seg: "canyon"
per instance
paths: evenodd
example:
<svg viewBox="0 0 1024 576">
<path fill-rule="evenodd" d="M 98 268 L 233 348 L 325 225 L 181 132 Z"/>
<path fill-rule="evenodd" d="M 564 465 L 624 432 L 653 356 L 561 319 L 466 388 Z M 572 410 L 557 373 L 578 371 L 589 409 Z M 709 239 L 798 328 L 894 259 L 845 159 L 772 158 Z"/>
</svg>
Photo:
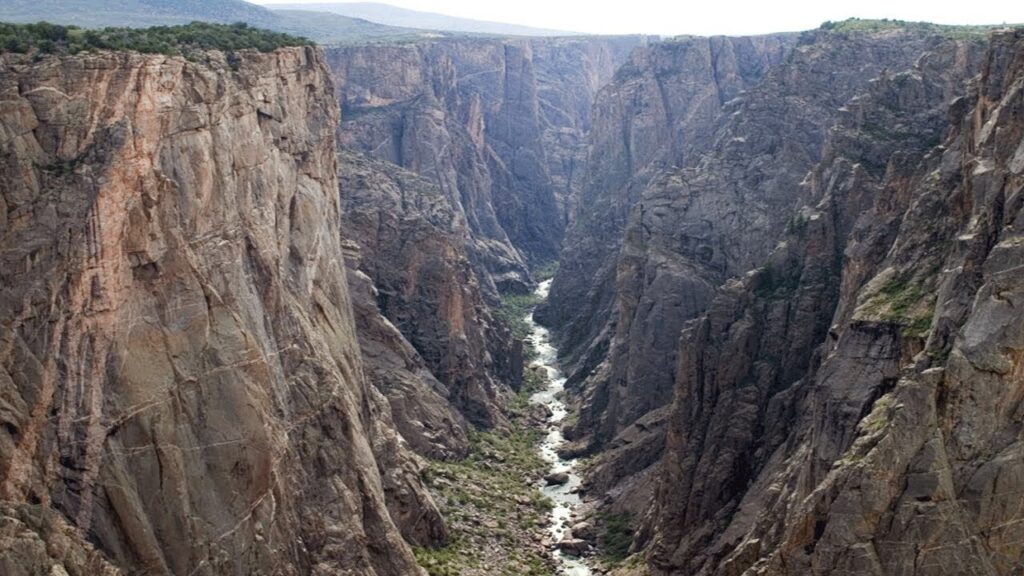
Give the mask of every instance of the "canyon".
<svg viewBox="0 0 1024 576">
<path fill-rule="evenodd" d="M 744 37 L 438 37 L 232 50 L 204 49 L 179 56 L 120 50 L 0 55 L 0 574 L 363 574 L 372 576 L 478 574 L 744 575 L 1011 575 L 1024 569 L 1020 408 L 1024 379 L 1024 30 L 852 20 L 801 32 Z"/>
</svg>

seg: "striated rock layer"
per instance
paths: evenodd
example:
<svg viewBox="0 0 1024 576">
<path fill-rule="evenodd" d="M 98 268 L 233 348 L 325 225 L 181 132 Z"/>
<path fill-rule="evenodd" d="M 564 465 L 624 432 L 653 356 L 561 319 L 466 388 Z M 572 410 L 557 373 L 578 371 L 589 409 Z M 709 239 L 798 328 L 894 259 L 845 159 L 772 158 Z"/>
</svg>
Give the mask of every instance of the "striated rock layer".
<svg viewBox="0 0 1024 576">
<path fill-rule="evenodd" d="M 334 140 L 338 114 L 323 56 L 311 47 L 269 52 L 209 53 L 204 63 L 160 56 L 105 53 L 40 59 L 4 55 L 0 61 L 0 491 L 0 536 L 4 541 L 3 573 L 101 573 L 113 572 L 76 534 L 83 534 L 110 563 L 134 574 L 418 574 L 407 540 L 425 546 L 447 538 L 437 511 L 420 482 L 417 462 L 395 430 L 388 402 L 364 377 L 341 248 Z"/>
<path fill-rule="evenodd" d="M 682 321 L 703 311 L 716 283 L 700 270 L 702 262 L 690 263 L 676 251 L 707 250 L 699 238 L 711 218 L 683 208 L 660 206 L 649 212 L 640 199 L 659 183 L 683 184 L 682 166 L 695 163 L 720 141 L 730 142 L 716 135 L 724 115 L 738 108 L 738 98 L 759 84 L 789 53 L 797 37 L 787 34 L 748 38 L 679 38 L 637 50 L 598 97 L 590 141 L 589 168 L 548 304 L 539 311 L 538 319 L 557 328 L 564 363 L 570 368 L 569 388 L 575 390 L 580 417 L 575 429 L 567 431 L 589 450 L 612 450 L 607 463 L 594 470 L 589 480 L 596 491 L 610 490 L 620 478 L 643 471 L 659 458 L 663 435 L 664 408 L 671 400 L 671 370 L 674 346 Z M 645 266 L 646 234 L 651 234 L 650 218 L 655 218 L 660 232 L 672 235 L 660 246 L 650 245 L 649 266 Z M 683 225 L 667 219 L 689 216 L 695 219 Z M 638 495 L 632 508 L 641 509 L 646 496 Z M 630 247 L 627 260 L 623 245 Z"/>
<path fill-rule="evenodd" d="M 657 574 L 875 574 L 880 575 L 1017 574 L 1024 566 L 1020 535 L 1021 448 L 1019 403 L 1024 342 L 1019 304 L 1024 272 L 1024 30 L 995 33 L 985 52 L 976 40 L 945 40 L 933 46 L 906 72 L 883 74 L 843 108 L 840 122 L 830 133 L 822 159 L 801 186 L 809 203 L 797 212 L 765 265 L 729 284 L 714 298 L 706 315 L 686 327 L 681 340 L 666 446 L 654 503 L 637 544 L 650 543 L 650 561 Z M 961 82 L 979 68 L 982 74 L 965 91 Z"/>
<path fill-rule="evenodd" d="M 468 255 L 478 273 L 485 295 L 493 299 L 497 289 L 525 291 L 530 282 L 526 264 L 550 262 L 557 257 L 564 228 L 584 172 L 586 135 L 590 129 L 590 111 L 594 96 L 631 48 L 644 40 L 639 37 L 607 38 L 443 40 L 402 45 L 348 46 L 328 49 L 328 59 L 335 76 L 344 119 L 340 137 L 342 145 L 401 166 L 431 180 L 442 192 L 455 216 L 471 233 Z"/>
</svg>

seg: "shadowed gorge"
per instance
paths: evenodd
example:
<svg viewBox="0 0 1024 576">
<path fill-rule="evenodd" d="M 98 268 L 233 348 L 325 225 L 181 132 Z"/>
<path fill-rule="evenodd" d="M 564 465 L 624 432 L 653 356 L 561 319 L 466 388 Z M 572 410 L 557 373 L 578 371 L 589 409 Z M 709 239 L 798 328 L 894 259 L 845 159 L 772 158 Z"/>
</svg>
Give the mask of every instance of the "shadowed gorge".
<svg viewBox="0 0 1024 576">
<path fill-rule="evenodd" d="M 343 115 L 340 144 L 400 166 L 431 180 L 443 192 L 469 237 L 468 254 L 491 301 L 501 291 L 527 292 L 531 282 L 527 268 L 557 260 L 563 232 L 585 173 L 586 155 L 585 138 L 590 129 L 590 111 L 595 95 L 631 49 L 644 39 L 637 37 L 614 38 L 491 40 L 450 40 L 395 46 L 368 45 L 328 49 L 328 59 L 335 73 Z"/>
<path fill-rule="evenodd" d="M 813 30 L 751 36 L 521 36 L 397 27 L 318 12 L 315 6 L 270 9 L 235 0 L 131 0 L 105 12 L 96 0 L 4 4 L 0 19 L 36 22 L 47 9 L 72 26 L 0 24 L 0 574 L 15 576 L 171 575 L 578 576 L 1016 575 L 1024 569 L 1021 430 L 1024 371 L 1024 27 L 939 26 L 888 20 L 830 21 Z"/>
</svg>

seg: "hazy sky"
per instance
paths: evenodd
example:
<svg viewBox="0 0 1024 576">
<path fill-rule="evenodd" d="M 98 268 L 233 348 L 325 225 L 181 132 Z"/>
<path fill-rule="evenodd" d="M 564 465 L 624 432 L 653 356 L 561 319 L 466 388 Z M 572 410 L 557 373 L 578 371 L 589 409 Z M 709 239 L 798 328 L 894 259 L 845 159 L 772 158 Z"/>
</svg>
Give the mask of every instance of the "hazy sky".
<svg viewBox="0 0 1024 576">
<path fill-rule="evenodd" d="M 760 0 L 629 0 L 610 2 L 599 0 L 387 0 L 386 3 L 402 7 L 463 17 L 566 30 L 606 34 L 640 32 L 654 34 L 750 34 L 815 28 L 826 20 L 842 20 L 850 17 L 899 19 L 954 24 L 992 24 L 1024 22 L 1024 0 L 986 0 L 982 2 L 966 2 L 962 0 Z M 257 3 L 298 3 L 313 1 L 327 2 L 333 0 L 251 0 Z"/>
</svg>

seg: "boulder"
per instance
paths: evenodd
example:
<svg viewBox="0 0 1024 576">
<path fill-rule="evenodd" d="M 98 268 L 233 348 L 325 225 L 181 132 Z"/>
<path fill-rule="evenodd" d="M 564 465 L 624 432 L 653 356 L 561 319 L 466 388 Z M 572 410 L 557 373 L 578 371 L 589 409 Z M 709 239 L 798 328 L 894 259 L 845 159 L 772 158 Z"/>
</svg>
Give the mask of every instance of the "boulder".
<svg viewBox="0 0 1024 576">
<path fill-rule="evenodd" d="M 554 472 L 545 476 L 544 478 L 546 485 L 551 486 L 557 486 L 564 485 L 568 483 L 570 478 L 568 473 L 564 472 Z"/>
<path fill-rule="evenodd" d="M 565 553 L 576 556 L 580 556 L 587 552 L 589 545 L 587 541 L 577 538 L 566 538 L 561 540 L 556 544 L 556 548 Z"/>
</svg>

